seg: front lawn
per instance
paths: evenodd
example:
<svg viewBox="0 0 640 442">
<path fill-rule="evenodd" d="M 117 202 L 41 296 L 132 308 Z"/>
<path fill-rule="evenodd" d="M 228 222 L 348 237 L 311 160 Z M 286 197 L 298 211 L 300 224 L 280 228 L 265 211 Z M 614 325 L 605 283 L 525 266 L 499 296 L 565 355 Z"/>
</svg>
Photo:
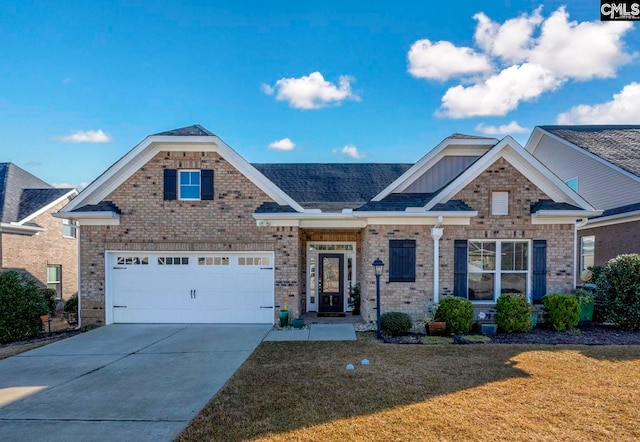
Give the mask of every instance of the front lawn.
<svg viewBox="0 0 640 442">
<path fill-rule="evenodd" d="M 180 436 L 179 441 L 215 440 L 301 441 L 482 440 L 640 440 L 640 346 L 596 346 L 452 345 L 427 346 L 387 345 L 369 339 L 353 342 L 267 342 L 262 344 Z M 349 362 L 355 365 L 354 371 L 344 369 Z M 360 365 L 363 358 L 370 360 L 370 365 Z"/>
</svg>

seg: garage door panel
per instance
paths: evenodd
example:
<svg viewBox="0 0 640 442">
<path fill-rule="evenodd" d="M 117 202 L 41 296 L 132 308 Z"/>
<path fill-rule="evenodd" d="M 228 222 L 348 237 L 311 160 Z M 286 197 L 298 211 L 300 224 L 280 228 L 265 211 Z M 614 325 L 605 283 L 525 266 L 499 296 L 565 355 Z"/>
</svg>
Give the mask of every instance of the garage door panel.
<svg viewBox="0 0 640 442">
<path fill-rule="evenodd" d="M 137 253 L 131 252 L 109 252 L 107 270 L 113 322 L 138 323 L 274 323 L 274 269 L 260 264 L 273 262 L 272 252 L 230 253 L 201 253 L 197 254 L 180 252 Z"/>
</svg>

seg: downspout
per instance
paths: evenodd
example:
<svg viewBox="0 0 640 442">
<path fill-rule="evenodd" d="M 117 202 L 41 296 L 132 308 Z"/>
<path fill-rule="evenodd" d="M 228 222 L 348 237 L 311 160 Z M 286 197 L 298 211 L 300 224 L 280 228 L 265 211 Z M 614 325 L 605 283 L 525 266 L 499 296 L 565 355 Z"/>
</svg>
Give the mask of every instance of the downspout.
<svg viewBox="0 0 640 442">
<path fill-rule="evenodd" d="M 81 251 L 80 242 L 80 237 L 81 233 L 80 224 L 78 221 L 76 229 L 77 251 L 77 286 L 78 306 L 77 317 L 78 323 L 74 330 L 80 330 L 82 326 L 81 309 L 81 297 L 80 293 L 81 289 L 81 282 L 80 249 Z"/>
<path fill-rule="evenodd" d="M 578 247 L 578 237 L 577 233 L 578 229 L 584 226 L 588 223 L 588 218 L 577 220 L 575 225 L 574 232 L 574 264 L 573 285 L 575 290 L 577 282 L 578 262 L 578 254 L 579 256 Z"/>
<path fill-rule="evenodd" d="M 436 224 L 431 230 L 431 235 L 434 241 L 433 248 L 433 302 L 434 304 L 439 302 L 439 241 L 443 234 L 443 230 L 440 226 L 443 220 L 442 216 L 439 216 Z"/>
</svg>

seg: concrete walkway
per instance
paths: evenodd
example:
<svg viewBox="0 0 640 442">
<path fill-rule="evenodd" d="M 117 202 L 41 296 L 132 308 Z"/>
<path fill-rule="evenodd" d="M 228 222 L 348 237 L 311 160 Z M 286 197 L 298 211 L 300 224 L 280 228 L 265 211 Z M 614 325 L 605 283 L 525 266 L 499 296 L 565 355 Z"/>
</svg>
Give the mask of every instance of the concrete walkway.
<svg viewBox="0 0 640 442">
<path fill-rule="evenodd" d="M 0 439 L 4 441 L 126 441 L 172 441 L 228 380 L 271 330 L 271 325 L 110 325 L 0 361 Z"/>
<path fill-rule="evenodd" d="M 356 336 L 354 328 L 352 324 L 311 324 L 309 328 L 301 329 L 282 330 L 274 329 L 270 331 L 264 340 L 267 341 L 343 341 L 356 340 Z"/>
</svg>

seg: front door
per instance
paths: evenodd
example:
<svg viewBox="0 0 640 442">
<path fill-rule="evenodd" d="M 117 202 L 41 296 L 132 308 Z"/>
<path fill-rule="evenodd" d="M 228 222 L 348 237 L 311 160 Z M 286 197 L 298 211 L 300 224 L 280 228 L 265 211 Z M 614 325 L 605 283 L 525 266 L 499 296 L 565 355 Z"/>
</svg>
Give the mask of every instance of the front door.
<svg viewBox="0 0 640 442">
<path fill-rule="evenodd" d="M 319 277 L 318 284 L 319 304 L 318 308 L 319 312 L 344 312 L 344 306 L 343 267 L 344 258 L 344 254 L 319 254 Z"/>
</svg>

